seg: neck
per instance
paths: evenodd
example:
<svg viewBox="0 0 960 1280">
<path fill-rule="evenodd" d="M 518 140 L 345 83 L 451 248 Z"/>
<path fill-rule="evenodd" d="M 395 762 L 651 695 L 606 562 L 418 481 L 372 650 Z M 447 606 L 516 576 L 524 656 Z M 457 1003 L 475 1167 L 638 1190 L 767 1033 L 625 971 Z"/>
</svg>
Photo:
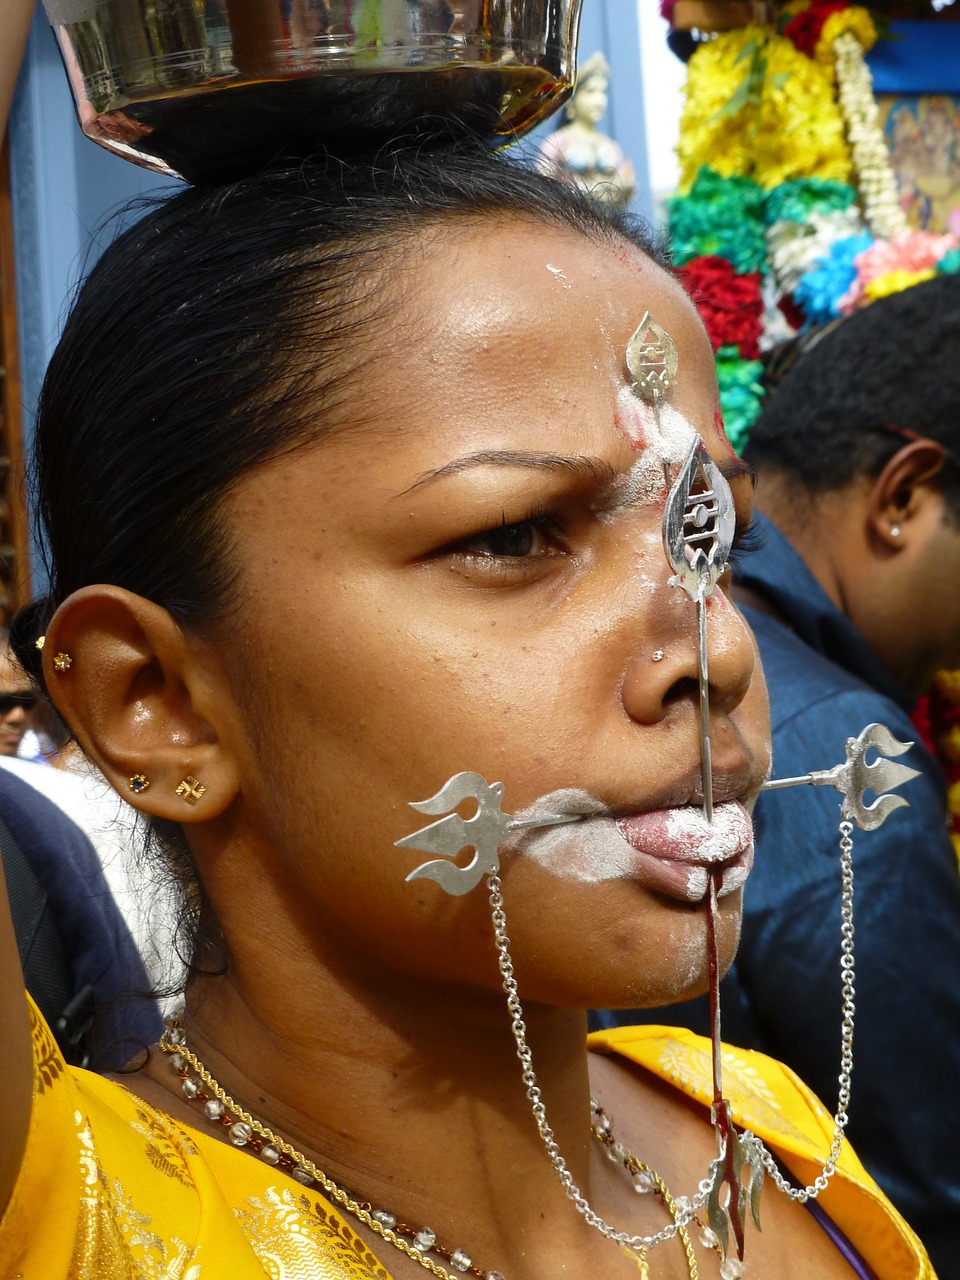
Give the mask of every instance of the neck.
<svg viewBox="0 0 960 1280">
<path fill-rule="evenodd" d="M 191 996 L 186 1021 L 189 1043 L 215 1078 L 237 1101 L 352 1192 L 411 1221 L 464 1223 L 462 1200 L 468 1198 L 472 1220 L 519 1220 L 519 1198 L 533 1206 L 563 1202 L 563 1193 L 543 1149 L 527 1100 L 503 998 L 497 993 L 402 991 L 384 986 L 375 993 L 328 989 L 311 1002 L 300 989 L 294 1010 L 275 998 L 262 1002 L 230 976 L 208 981 Z M 549 1119 L 577 1182 L 589 1186 L 593 1159 L 588 1127 L 589 1096 L 584 1014 L 532 1008 L 524 1011 L 538 1078 L 549 1108 Z"/>
</svg>

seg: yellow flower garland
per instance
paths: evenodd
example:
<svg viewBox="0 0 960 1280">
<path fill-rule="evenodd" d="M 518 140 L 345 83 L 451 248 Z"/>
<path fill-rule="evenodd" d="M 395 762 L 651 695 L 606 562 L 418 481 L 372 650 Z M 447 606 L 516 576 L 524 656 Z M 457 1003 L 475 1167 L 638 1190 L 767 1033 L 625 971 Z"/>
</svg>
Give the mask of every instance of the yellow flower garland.
<svg viewBox="0 0 960 1280">
<path fill-rule="evenodd" d="M 797 51 L 790 41 L 762 26 L 752 25 L 722 34 L 700 46 L 690 59 L 678 148 L 681 193 L 688 191 L 701 167 L 708 165 L 723 176 L 746 175 L 769 190 L 793 178 L 810 177 L 848 181 L 851 174 L 851 155 L 844 136 L 843 120 L 833 94 L 832 71 Z M 759 63 L 761 72 L 750 85 L 751 73 Z"/>
</svg>

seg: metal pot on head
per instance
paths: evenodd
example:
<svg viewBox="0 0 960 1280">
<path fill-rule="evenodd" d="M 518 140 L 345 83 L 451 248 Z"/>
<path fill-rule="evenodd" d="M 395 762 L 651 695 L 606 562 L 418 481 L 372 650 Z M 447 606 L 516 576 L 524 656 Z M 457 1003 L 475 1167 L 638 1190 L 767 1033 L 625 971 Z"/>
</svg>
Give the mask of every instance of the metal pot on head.
<svg viewBox="0 0 960 1280">
<path fill-rule="evenodd" d="M 470 129 L 506 143 L 549 116 L 567 97 L 573 84 L 581 0 L 44 0 L 58 40 L 84 134 L 109 149 L 145 167 L 193 181 L 221 180 L 281 153 L 306 154 L 320 146 L 352 151 L 377 146 L 398 134 Z"/>
</svg>

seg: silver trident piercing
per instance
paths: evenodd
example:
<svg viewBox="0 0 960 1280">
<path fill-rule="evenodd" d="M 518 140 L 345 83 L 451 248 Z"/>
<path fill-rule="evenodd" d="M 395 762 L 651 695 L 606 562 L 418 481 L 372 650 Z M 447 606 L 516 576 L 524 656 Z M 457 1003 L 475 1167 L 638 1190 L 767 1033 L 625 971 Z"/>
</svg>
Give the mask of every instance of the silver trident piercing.
<svg viewBox="0 0 960 1280">
<path fill-rule="evenodd" d="M 706 603 L 726 569 L 735 531 L 736 516 L 732 490 L 699 436 L 694 441 L 667 498 L 663 520 L 663 545 L 674 574 L 670 584 L 683 588 L 697 608 L 701 768 L 704 818 L 713 821 L 712 757 L 710 733 L 710 698 Z M 716 941 L 719 873 L 712 873 L 708 879 L 707 937 L 712 1031 L 713 1101 L 711 1115 L 717 1137 L 719 1157 L 707 1201 L 707 1216 L 726 1258 L 731 1228 L 736 1242 L 738 1258 L 743 1259 L 745 1214 L 748 1202 L 754 1222 L 759 1229 L 759 1202 L 765 1175 L 760 1150 L 752 1135 L 738 1135 L 733 1125 L 729 1102 L 723 1097 L 718 953 Z M 747 1186 L 743 1185 L 743 1169 L 748 1171 Z M 725 1200 L 721 1198 L 724 1186 L 729 1190 Z"/>
<path fill-rule="evenodd" d="M 638 327 L 628 342 L 626 353 L 627 368 L 632 380 L 632 388 L 637 395 L 653 405 L 656 423 L 659 429 L 659 410 L 660 400 L 677 381 L 679 358 L 676 344 L 661 326 L 654 321 L 648 311 L 644 315 Z"/>
<path fill-rule="evenodd" d="M 915 744 L 898 741 L 886 726 L 874 722 L 864 728 L 856 738 L 848 738 L 846 742 L 846 760 L 828 770 L 814 771 L 799 777 L 771 780 L 762 785 L 761 790 L 774 790 L 800 785 L 831 785 L 843 795 L 841 813 L 843 820 L 855 822 L 861 829 L 869 831 L 878 828 L 894 809 L 910 804 L 903 796 L 888 794 L 919 775 L 919 771 L 880 756 L 871 763 L 866 762 L 866 752 L 871 749 L 893 756 L 902 755 Z M 866 791 L 872 791 L 876 799 L 867 805 L 864 800 Z"/>
<path fill-rule="evenodd" d="M 406 881 L 429 877 L 450 895 L 458 896 L 468 893 L 485 878 L 496 874 L 499 869 L 499 848 L 509 832 L 519 829 L 556 825 L 578 821 L 582 815 L 545 815 L 539 818 L 518 820 L 500 810 L 504 784 L 499 782 L 489 783 L 476 772 L 462 772 L 455 775 L 432 797 L 422 802 L 412 802 L 410 807 L 425 815 L 446 814 L 437 821 L 397 841 L 395 846 L 437 854 L 448 861 L 435 860 L 422 864 L 408 874 Z M 452 810 L 466 800 L 474 800 L 477 805 L 477 812 L 466 820 Z M 452 861 L 462 849 L 474 848 L 474 857 L 468 865 L 461 867 Z"/>
</svg>

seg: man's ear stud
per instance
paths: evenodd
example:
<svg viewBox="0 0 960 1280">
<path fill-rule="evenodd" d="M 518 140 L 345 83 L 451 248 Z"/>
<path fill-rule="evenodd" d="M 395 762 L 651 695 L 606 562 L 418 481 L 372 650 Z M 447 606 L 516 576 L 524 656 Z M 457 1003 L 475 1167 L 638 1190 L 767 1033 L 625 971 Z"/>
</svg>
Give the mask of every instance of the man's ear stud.
<svg viewBox="0 0 960 1280">
<path fill-rule="evenodd" d="M 73 663 L 73 657 L 69 652 L 61 651 L 56 654 L 53 661 L 54 670 L 60 673 L 68 671 L 71 667 Z"/>
<path fill-rule="evenodd" d="M 131 791 L 139 795 L 144 792 L 150 787 L 150 781 L 146 775 L 142 773 L 136 773 L 130 777 L 128 784 Z"/>
<path fill-rule="evenodd" d="M 892 524 L 890 527 L 890 536 L 894 538 L 900 537 L 901 533 L 901 527 L 897 524 Z"/>
<path fill-rule="evenodd" d="M 202 798 L 207 788 L 192 775 L 187 775 L 179 784 L 176 789 L 176 794 L 189 805 L 194 805 Z"/>
</svg>

